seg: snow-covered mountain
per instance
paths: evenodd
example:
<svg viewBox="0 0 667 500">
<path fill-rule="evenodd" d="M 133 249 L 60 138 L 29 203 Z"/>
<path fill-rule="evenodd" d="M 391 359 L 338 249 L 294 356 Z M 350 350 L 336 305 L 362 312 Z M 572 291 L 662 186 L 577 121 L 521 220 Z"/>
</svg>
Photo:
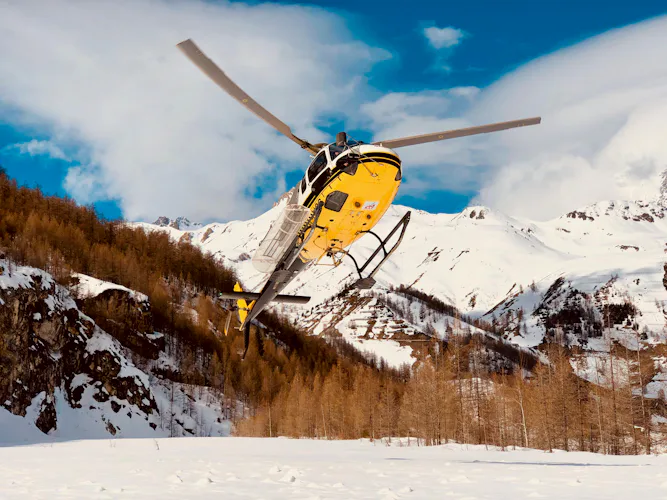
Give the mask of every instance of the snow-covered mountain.
<svg viewBox="0 0 667 500">
<path fill-rule="evenodd" d="M 666 334 L 667 289 L 664 282 L 667 245 L 667 209 L 662 202 L 606 201 L 574 210 L 556 219 L 540 222 L 509 216 L 486 207 L 469 207 L 457 214 L 435 214 L 414 210 L 403 243 L 378 274 L 375 290 L 354 295 L 368 298 L 377 293 L 388 293 L 397 301 L 400 295 L 390 289 L 402 286 L 421 291 L 454 306 L 465 315 L 494 323 L 505 338 L 524 347 L 536 347 L 556 328 L 566 327 L 566 333 L 576 335 L 570 341 L 596 336 L 595 332 L 577 336 L 582 322 L 594 317 L 598 334 L 603 314 L 613 309 L 611 322 L 618 325 L 633 326 L 652 342 L 664 342 Z M 323 262 L 300 275 L 285 292 L 313 296 L 306 308 L 279 306 L 316 335 L 332 328 L 349 339 L 369 343 L 377 334 L 376 322 L 367 322 L 365 332 L 350 327 L 350 314 L 364 314 L 361 309 L 369 307 L 369 300 L 356 300 L 359 306 L 351 310 L 350 301 L 335 308 L 335 297 L 357 278 L 351 261 L 335 267 Z M 250 259 L 265 234 L 284 206 L 280 204 L 253 220 L 209 224 L 189 231 L 137 222 L 143 229 L 168 231 L 173 239 L 190 241 L 234 268 L 248 289 L 259 288 L 265 276 L 254 269 Z M 410 208 L 394 205 L 375 229 L 378 234 L 385 235 Z M 427 321 L 408 318 L 407 332 L 424 333 L 427 322 L 438 324 L 433 311 L 426 311 Z M 352 253 L 363 257 L 370 254 L 377 240 L 367 235 L 352 247 Z M 391 355 L 387 355 L 385 346 L 374 351 L 388 358 L 404 350 L 399 342 L 383 335 L 384 340 L 397 344 Z M 574 296 L 591 307 L 572 308 Z M 312 308 L 322 310 L 317 321 L 312 321 Z M 405 352 L 397 357 L 405 361 Z M 609 308 L 608 302 L 619 306 Z"/>
</svg>

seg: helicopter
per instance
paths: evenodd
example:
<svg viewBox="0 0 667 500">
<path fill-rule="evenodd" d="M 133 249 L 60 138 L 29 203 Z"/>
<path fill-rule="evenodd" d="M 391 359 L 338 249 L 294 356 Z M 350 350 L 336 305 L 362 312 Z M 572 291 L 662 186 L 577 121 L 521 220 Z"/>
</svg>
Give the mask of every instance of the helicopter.
<svg viewBox="0 0 667 500">
<path fill-rule="evenodd" d="M 259 292 L 246 292 L 237 282 L 233 292 L 220 293 L 218 298 L 235 300 L 240 324 L 239 328 L 244 334 L 244 357 L 248 350 L 251 322 L 272 303 L 305 304 L 311 297 L 280 294 L 285 287 L 307 268 L 329 257 L 337 267 L 346 256 L 352 260 L 359 278 L 351 285 L 358 289 L 370 289 L 375 283 L 374 276 L 400 245 L 410 220 L 411 212 L 407 212 L 384 239 L 372 231 L 396 197 L 403 175 L 401 159 L 394 149 L 433 142 L 539 124 L 542 118 L 536 117 L 366 143 L 350 139 L 345 132 L 339 132 L 333 143 L 311 143 L 294 135 L 290 127 L 258 103 L 229 78 L 190 38 L 176 45 L 199 69 L 228 94 L 266 123 L 311 154 L 313 158 L 302 179 L 288 194 L 289 198 L 283 212 L 272 225 L 252 258 L 253 267 L 268 276 Z M 348 251 L 353 242 L 367 234 L 374 236 L 378 241 L 377 247 L 363 263 L 359 263 Z M 229 329 L 230 315 L 224 332 Z M 381 260 L 372 266 L 379 254 Z"/>
</svg>

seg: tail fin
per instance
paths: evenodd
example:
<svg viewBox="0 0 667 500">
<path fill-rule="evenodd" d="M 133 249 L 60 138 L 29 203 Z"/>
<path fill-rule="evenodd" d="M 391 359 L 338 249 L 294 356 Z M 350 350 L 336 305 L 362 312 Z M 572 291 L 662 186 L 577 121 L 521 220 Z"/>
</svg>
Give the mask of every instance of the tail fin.
<svg viewBox="0 0 667 500">
<path fill-rule="evenodd" d="M 255 304 L 254 300 L 248 303 L 245 299 L 238 299 L 237 302 L 238 313 L 241 326 L 240 327 L 241 329 L 244 325 L 249 312 Z M 243 292 L 241 285 L 237 282 L 234 287 L 234 292 Z"/>
<path fill-rule="evenodd" d="M 244 337 L 244 351 L 242 357 L 244 360 L 248 351 L 250 339 L 250 331 L 251 325 L 250 323 L 246 324 L 246 320 L 256 301 L 254 300 L 248 302 L 247 298 L 237 298 L 237 307 L 240 323 L 239 329 L 243 331 Z M 255 330 L 258 351 L 261 357 L 263 353 L 263 342 L 259 330 Z M 226 323 L 224 332 L 226 336 L 228 334 L 231 318 L 231 310 Z M 237 282 L 234 287 L 234 292 L 242 294 L 243 290 L 240 284 Z M 227 295 L 228 299 L 231 294 L 221 294 L 221 296 Z"/>
<path fill-rule="evenodd" d="M 255 304 L 254 300 L 248 303 L 246 299 L 241 298 L 237 300 L 237 308 L 239 316 L 240 324 L 239 328 L 243 330 L 244 334 L 244 351 L 242 357 L 243 360 L 248 352 L 250 337 L 250 323 L 246 324 L 246 320 L 249 312 Z M 234 288 L 234 292 L 243 292 L 241 285 L 236 281 Z M 259 345 L 259 335 L 257 332 L 258 338 L 258 347 Z"/>
</svg>

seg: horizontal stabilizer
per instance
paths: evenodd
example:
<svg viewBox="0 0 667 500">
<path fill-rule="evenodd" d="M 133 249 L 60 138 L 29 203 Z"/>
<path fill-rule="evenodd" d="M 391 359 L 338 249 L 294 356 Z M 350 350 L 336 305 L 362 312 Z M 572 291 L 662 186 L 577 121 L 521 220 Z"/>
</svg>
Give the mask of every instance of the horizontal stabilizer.
<svg viewBox="0 0 667 500">
<path fill-rule="evenodd" d="M 244 292 L 227 292 L 219 294 L 219 298 L 237 300 L 241 299 L 248 300 L 255 300 L 259 299 L 261 295 L 260 293 Z M 272 302 L 278 302 L 292 304 L 303 304 L 308 303 L 311 297 L 303 296 L 279 295 L 272 299 Z"/>
</svg>

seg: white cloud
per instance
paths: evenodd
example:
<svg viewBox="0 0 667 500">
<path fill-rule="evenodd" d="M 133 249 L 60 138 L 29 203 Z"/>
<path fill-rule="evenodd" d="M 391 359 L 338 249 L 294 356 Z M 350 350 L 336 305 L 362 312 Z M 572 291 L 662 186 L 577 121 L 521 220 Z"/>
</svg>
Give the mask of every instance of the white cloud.
<svg viewBox="0 0 667 500">
<path fill-rule="evenodd" d="M 440 28 L 433 26 L 424 29 L 423 33 L 431 46 L 436 49 L 452 48 L 460 43 L 466 34 L 462 30 L 452 27 L 448 27 Z"/>
<path fill-rule="evenodd" d="M 19 143 L 7 146 L 3 149 L 7 151 L 15 150 L 22 154 L 27 154 L 31 156 L 36 156 L 45 155 L 54 159 L 65 160 L 69 160 L 68 156 L 63 151 L 60 147 L 51 141 L 33 139 L 33 140 L 23 143 Z"/>
<path fill-rule="evenodd" d="M 377 139 L 416 134 L 462 126 L 541 115 L 544 122 L 538 126 L 399 150 L 406 166 L 406 177 L 416 176 L 418 189 L 428 186 L 437 189 L 474 190 L 480 193 L 474 203 L 483 203 L 510 213 L 535 218 L 554 217 L 579 206 L 605 199 L 652 199 L 658 195 L 661 173 L 667 166 L 667 66 L 658 62 L 667 60 L 667 17 L 661 17 L 603 34 L 528 63 L 480 92 L 464 93 L 451 91 L 390 95 L 364 108 Z M 396 110 L 394 121 L 386 110 L 387 102 Z M 413 103 L 425 98 L 429 100 L 428 106 L 417 107 Z"/>
<path fill-rule="evenodd" d="M 474 121 L 539 115 L 543 115 L 543 124 L 528 130 L 506 132 L 488 140 L 489 153 L 494 152 L 501 161 L 488 160 L 494 167 L 494 174 L 482 180 L 479 201 L 512 213 L 541 218 L 552 217 L 576 207 L 604 199 L 651 199 L 658 196 L 661 172 L 667 167 L 667 142 L 665 132 L 665 118 L 667 114 L 667 66 L 656 62 L 667 60 L 667 17 L 662 17 L 606 33 L 531 62 L 485 90 L 469 115 Z"/>
<path fill-rule="evenodd" d="M 267 4 L 255 5 L 166 0 L 102 0 L 91 2 L 63 0 L 35 3 L 10 0 L 3 3 L 0 25 L 5 46 L 12 49 L 0 51 L 0 112 L 10 113 L 14 123 L 42 131 L 71 154 L 79 165 L 71 170 L 64 185 L 79 201 L 88 202 L 101 198 L 119 198 L 125 216 L 130 219 L 148 219 L 160 214 L 185 215 L 195 219 L 248 218 L 267 208 L 286 187 L 281 179 L 286 171 L 306 166 L 310 158 L 290 141 L 279 136 L 214 85 L 175 48 L 175 44 L 190 36 L 250 94 L 293 127 L 295 133 L 312 141 L 329 139 L 312 125 L 335 117 L 364 92 L 366 71 L 387 53 L 354 40 L 341 19 L 316 8 Z M 259 201 L 246 194 L 262 183 L 265 194 Z M 278 180 L 267 186 L 268 177 Z"/>
<path fill-rule="evenodd" d="M 91 168 L 84 168 L 80 166 L 76 166 L 69 169 L 64 181 L 64 186 L 70 195 L 80 203 L 84 204 L 88 204 L 100 199 L 104 199 L 105 195 L 105 190 L 99 181 L 99 173 Z"/>
</svg>

